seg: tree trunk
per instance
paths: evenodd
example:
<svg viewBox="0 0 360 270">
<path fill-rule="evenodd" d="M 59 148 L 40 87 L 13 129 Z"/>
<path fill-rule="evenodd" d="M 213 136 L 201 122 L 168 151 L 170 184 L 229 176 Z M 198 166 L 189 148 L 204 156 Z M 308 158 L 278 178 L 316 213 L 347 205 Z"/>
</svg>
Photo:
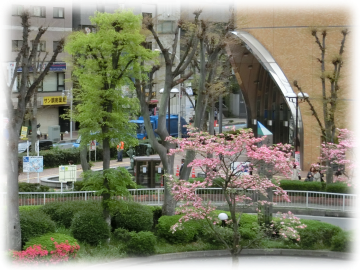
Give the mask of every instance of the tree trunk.
<svg viewBox="0 0 360 270">
<path fill-rule="evenodd" d="M 34 91 L 33 104 L 33 108 L 31 114 L 32 117 L 31 118 L 32 131 L 31 142 L 32 147 L 31 148 L 31 153 L 36 156 L 36 152 L 35 145 L 38 138 L 37 137 L 37 90 Z"/>
<path fill-rule="evenodd" d="M 80 144 L 79 148 L 80 146 L 80 157 L 81 165 L 83 172 L 84 172 L 90 169 L 89 166 L 88 162 L 87 161 L 87 146 L 81 146 Z"/>
<path fill-rule="evenodd" d="M 6 247 L 8 249 L 20 251 L 21 249 L 21 239 L 20 218 L 19 213 L 18 190 L 18 177 L 19 173 L 18 168 L 18 133 L 20 129 L 21 124 L 19 124 L 15 127 L 11 127 L 9 122 L 9 145 L 8 149 L 9 158 L 7 159 L 8 165 L 6 166 L 8 175 L 7 186 L 7 207 L 6 205 L 7 213 L 6 232 L 7 236 Z"/>
</svg>

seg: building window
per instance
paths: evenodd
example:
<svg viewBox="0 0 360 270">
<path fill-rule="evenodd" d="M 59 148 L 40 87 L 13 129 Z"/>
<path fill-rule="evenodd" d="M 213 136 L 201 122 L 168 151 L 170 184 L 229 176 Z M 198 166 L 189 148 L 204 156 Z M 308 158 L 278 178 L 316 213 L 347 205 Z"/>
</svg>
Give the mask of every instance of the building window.
<svg viewBox="0 0 360 270">
<path fill-rule="evenodd" d="M 44 52 L 46 49 L 46 42 L 44 41 L 39 41 L 38 45 L 37 46 L 37 51 L 40 52 Z M 32 39 L 31 43 L 33 44 L 34 41 Z"/>
<path fill-rule="evenodd" d="M 53 51 L 54 53 L 59 43 L 59 41 L 53 41 Z M 63 52 L 63 50 L 62 48 L 60 52 Z"/>
<path fill-rule="evenodd" d="M 13 5 L 12 8 L 12 15 L 15 16 L 20 16 L 21 14 L 24 10 L 24 6 L 22 5 Z"/>
<path fill-rule="evenodd" d="M 148 17 L 148 18 L 152 18 L 152 13 L 147 13 L 143 12 L 142 14 L 143 18 Z"/>
<path fill-rule="evenodd" d="M 20 51 L 20 50 L 23 45 L 23 41 L 21 40 L 12 40 L 12 51 L 16 52 L 19 51 Z"/>
<path fill-rule="evenodd" d="M 87 34 L 92 33 L 96 33 L 96 26 L 94 25 L 82 25 L 81 27 L 85 32 Z"/>
<path fill-rule="evenodd" d="M 54 7 L 53 10 L 53 18 L 64 18 L 64 8 L 60 7 Z"/>
<path fill-rule="evenodd" d="M 46 15 L 46 7 L 44 6 L 34 6 L 30 9 L 32 10 L 32 16 L 35 17 L 45 17 Z"/>
<path fill-rule="evenodd" d="M 17 91 L 19 91 L 20 90 L 21 80 L 22 73 L 20 72 L 18 72 L 17 75 Z M 37 89 L 38 93 L 39 92 L 43 91 L 43 81 L 41 81 L 38 86 Z M 30 87 L 33 82 L 34 82 L 34 81 L 33 77 L 34 78 L 32 74 L 29 75 L 29 79 L 28 86 Z"/>
<path fill-rule="evenodd" d="M 175 21 L 165 20 L 167 21 L 159 21 L 158 28 L 158 32 L 161 33 L 166 34 L 164 33 L 169 33 L 173 34 L 175 31 Z"/>
<path fill-rule="evenodd" d="M 146 49 L 152 50 L 152 42 L 145 42 L 142 44 L 145 49 Z"/>
<path fill-rule="evenodd" d="M 65 73 L 60 72 L 56 73 L 57 75 L 57 91 L 61 91 L 65 90 Z"/>
</svg>

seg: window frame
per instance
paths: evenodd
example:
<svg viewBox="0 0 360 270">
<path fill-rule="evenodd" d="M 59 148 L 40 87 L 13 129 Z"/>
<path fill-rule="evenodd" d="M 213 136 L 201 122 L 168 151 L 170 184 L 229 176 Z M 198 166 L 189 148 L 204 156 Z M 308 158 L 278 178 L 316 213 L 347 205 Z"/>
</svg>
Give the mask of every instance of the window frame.
<svg viewBox="0 0 360 270">
<path fill-rule="evenodd" d="M 20 16 L 21 14 L 24 10 L 24 5 L 12 5 L 12 16 Z M 19 7 L 23 8 L 22 9 L 19 13 Z M 16 8 L 16 12 L 14 12 L 15 10 Z"/>
<path fill-rule="evenodd" d="M 31 17 L 45 18 L 46 16 L 46 6 L 31 6 Z M 40 15 L 38 16 L 34 14 L 35 8 L 40 8 Z"/>
<path fill-rule="evenodd" d="M 53 18 L 62 19 L 66 18 L 65 17 L 65 8 L 63 7 L 53 7 Z M 62 17 L 58 16 L 59 10 L 62 9 L 63 15 Z M 54 14 L 58 13 L 57 14 L 57 15 Z"/>
<path fill-rule="evenodd" d="M 56 72 L 57 80 L 57 90 L 56 90 L 57 92 L 65 90 L 65 72 Z M 60 85 L 59 82 L 59 74 L 63 74 L 64 78 L 63 81 L 63 85 Z"/>
<path fill-rule="evenodd" d="M 158 26 L 157 28 L 157 32 L 163 34 L 173 34 L 175 33 L 176 25 L 174 20 L 159 20 Z M 164 31 L 163 26 L 165 22 L 170 23 L 172 24 L 171 28 L 173 28 L 169 31 Z"/>
<path fill-rule="evenodd" d="M 38 47 L 36 51 L 39 52 L 45 52 L 46 50 L 46 41 L 42 40 L 40 40 L 38 44 Z M 34 40 L 31 40 L 31 44 L 33 47 L 33 44 Z M 43 50 L 41 50 L 42 48 L 43 46 Z M 39 48 L 40 45 L 40 50 Z"/>
<path fill-rule="evenodd" d="M 53 41 L 53 51 L 54 53 L 56 49 L 58 44 L 60 41 Z M 58 53 L 62 53 L 63 52 L 63 48 L 62 50 Z"/>
<path fill-rule="evenodd" d="M 23 40 L 12 40 L 12 52 L 19 52 L 20 51 L 22 46 L 23 46 Z M 18 42 L 17 43 L 21 42 L 22 43 L 21 46 L 17 45 L 15 51 L 14 48 L 14 42 Z"/>
</svg>

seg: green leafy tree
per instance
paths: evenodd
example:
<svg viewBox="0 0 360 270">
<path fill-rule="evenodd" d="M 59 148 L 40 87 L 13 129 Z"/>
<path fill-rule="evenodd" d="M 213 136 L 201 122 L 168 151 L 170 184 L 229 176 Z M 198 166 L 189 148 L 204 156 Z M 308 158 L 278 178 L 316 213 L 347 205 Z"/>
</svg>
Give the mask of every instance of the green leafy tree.
<svg viewBox="0 0 360 270">
<path fill-rule="evenodd" d="M 87 34 L 82 31 L 74 32 L 69 38 L 64 49 L 73 56 L 74 66 L 73 74 L 78 81 L 79 85 L 78 89 L 74 89 L 74 99 L 79 102 L 75 109 L 75 119 L 80 122 L 81 144 L 85 145 L 91 140 L 95 139 L 102 142 L 103 152 L 103 179 L 104 189 L 102 193 L 103 202 L 108 201 L 111 194 L 107 175 L 110 164 L 110 145 L 123 141 L 128 145 L 133 145 L 137 143 L 137 139 L 133 136 L 135 132 L 135 125 L 128 123 L 130 115 L 139 110 L 138 100 L 132 96 L 133 80 L 142 76 L 149 69 L 142 63 L 150 60 L 156 56 L 156 52 L 146 49 L 141 45 L 144 41 L 144 36 L 140 33 L 141 27 L 141 16 L 136 16 L 130 11 L 117 11 L 113 14 L 96 12 L 90 19 L 92 24 L 96 26 L 96 32 Z M 106 220 L 110 225 L 110 214 L 108 206 L 104 204 L 103 214 Z"/>
</svg>

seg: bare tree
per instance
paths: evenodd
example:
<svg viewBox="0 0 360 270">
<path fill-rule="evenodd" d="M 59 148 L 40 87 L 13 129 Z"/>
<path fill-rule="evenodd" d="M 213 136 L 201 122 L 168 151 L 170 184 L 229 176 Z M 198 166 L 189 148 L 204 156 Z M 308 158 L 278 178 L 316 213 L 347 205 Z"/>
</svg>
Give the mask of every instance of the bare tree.
<svg viewBox="0 0 360 270">
<path fill-rule="evenodd" d="M 27 106 L 31 100 L 37 88 L 48 72 L 51 66 L 62 49 L 64 44 L 64 39 L 61 39 L 55 51 L 43 70 L 39 72 L 38 76 L 29 85 L 29 76 L 31 72 L 31 68 L 35 66 L 37 47 L 43 34 L 47 31 L 47 27 L 40 26 L 31 47 L 29 45 L 30 19 L 30 13 L 26 11 L 20 15 L 23 33 L 22 40 L 23 44 L 16 58 L 16 62 L 13 76 L 7 91 L 6 92 L 6 104 L 8 109 L 9 125 L 9 135 L 8 150 L 9 158 L 6 160 L 10 163 L 5 167 L 9 168 L 8 172 L 7 191 L 7 241 L 7 247 L 14 250 L 21 250 L 21 234 L 18 201 L 18 141 L 19 135 L 24 118 Z M 20 66 L 23 69 L 19 78 L 19 88 L 17 98 L 17 107 L 15 108 L 12 102 L 11 93 L 16 78 L 17 70 Z"/>
<path fill-rule="evenodd" d="M 341 89 L 339 82 L 342 67 L 344 63 L 344 59 L 343 57 L 346 38 L 349 33 L 349 29 L 345 29 L 341 31 L 342 37 L 338 54 L 334 55 L 331 61 L 333 67 L 333 71 L 326 71 L 326 54 L 327 48 L 326 44 L 327 30 L 325 29 L 321 31 L 321 39 L 318 34 L 318 29 L 311 29 L 311 33 L 314 37 L 321 53 L 319 58 L 316 58 L 320 64 L 320 71 L 321 69 L 320 77 L 322 88 L 321 96 L 322 102 L 322 113 L 318 113 L 310 100 L 306 99 L 311 111 L 317 122 L 321 131 L 321 136 L 324 143 L 334 143 L 336 128 L 336 114 L 339 100 L 338 98 L 338 94 Z M 326 177 L 326 182 L 330 184 L 333 180 L 333 170 L 330 164 L 330 160 L 325 163 L 327 168 Z M 296 80 L 293 83 L 296 88 L 303 94 L 304 94 L 302 89 Z"/>
<path fill-rule="evenodd" d="M 160 108 L 158 112 L 158 127 L 156 132 L 160 137 L 163 144 L 159 143 L 152 131 L 152 127 L 150 122 L 148 106 L 147 105 L 146 100 L 141 89 L 141 84 L 138 80 L 136 84 L 137 95 L 140 101 L 141 107 L 141 113 L 144 118 L 144 122 L 151 145 L 160 156 L 164 169 L 167 174 L 173 174 L 174 160 L 174 156 L 168 156 L 169 149 L 175 148 L 175 145 L 168 142 L 164 139 L 170 135 L 166 127 L 166 113 L 168 106 L 168 101 L 170 97 L 170 92 L 173 87 L 183 82 L 191 76 L 193 72 L 184 73 L 186 68 L 188 67 L 194 56 L 197 48 L 198 39 L 196 35 L 196 27 L 191 30 L 190 26 L 187 28 L 189 32 L 189 37 L 187 40 L 184 51 L 179 62 L 175 67 L 175 59 L 179 37 L 179 30 L 186 27 L 186 24 L 181 18 L 178 22 L 174 35 L 174 40 L 171 49 L 165 46 L 164 42 L 160 38 L 155 28 L 155 24 L 152 18 L 146 17 L 143 21 L 145 28 L 149 31 L 159 47 L 165 60 L 165 71 L 164 90 L 160 102 Z M 165 184 L 165 199 L 163 207 L 163 213 L 166 215 L 173 215 L 175 212 L 175 202 L 169 188 Z M 193 26 L 197 26 L 199 22 L 198 19 L 200 15 L 201 11 L 194 12 L 194 20 L 192 23 Z M 153 72 L 155 72 L 159 67 L 154 67 Z M 182 74 L 181 78 L 177 78 Z"/>
</svg>

